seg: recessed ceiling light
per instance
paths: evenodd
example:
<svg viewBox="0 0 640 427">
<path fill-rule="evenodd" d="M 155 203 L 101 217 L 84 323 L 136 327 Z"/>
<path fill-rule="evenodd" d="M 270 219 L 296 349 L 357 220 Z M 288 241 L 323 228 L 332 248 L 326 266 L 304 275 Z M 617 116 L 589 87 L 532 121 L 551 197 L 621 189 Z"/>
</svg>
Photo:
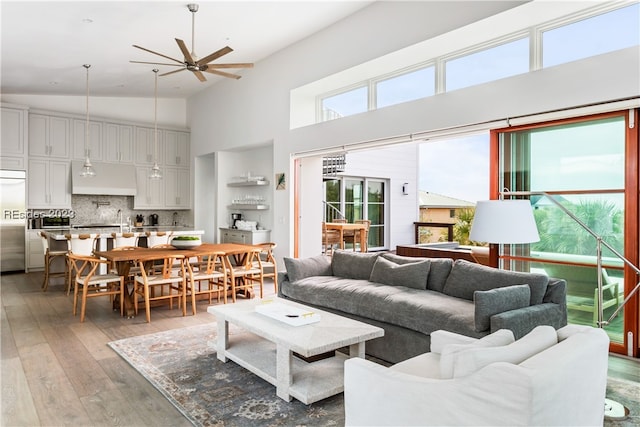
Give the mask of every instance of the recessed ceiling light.
<svg viewBox="0 0 640 427">
<path fill-rule="evenodd" d="M 49 84 L 52 85 L 57 85 L 60 84 L 56 81 L 50 81 Z"/>
<path fill-rule="evenodd" d="M 83 18 L 82 21 L 84 23 L 88 23 L 86 24 L 93 23 L 93 20 L 89 18 Z"/>
</svg>

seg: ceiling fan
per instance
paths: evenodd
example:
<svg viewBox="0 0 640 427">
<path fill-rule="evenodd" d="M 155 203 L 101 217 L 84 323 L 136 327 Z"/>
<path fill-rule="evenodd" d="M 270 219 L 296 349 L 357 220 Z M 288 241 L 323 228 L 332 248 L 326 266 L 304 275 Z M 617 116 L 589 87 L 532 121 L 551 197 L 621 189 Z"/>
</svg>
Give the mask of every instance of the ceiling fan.
<svg viewBox="0 0 640 427">
<path fill-rule="evenodd" d="M 192 15 L 192 40 L 191 53 L 187 48 L 183 40 L 176 38 L 178 46 L 184 57 L 183 61 L 171 57 L 137 45 L 132 46 L 141 50 L 166 58 L 176 63 L 165 63 L 134 61 L 129 61 L 132 63 L 175 66 L 180 67 L 179 69 L 161 74 L 159 76 L 164 76 L 180 72 L 186 70 L 193 72 L 196 77 L 202 82 L 206 81 L 203 71 L 209 73 L 229 78 L 238 79 L 242 76 L 222 71 L 218 69 L 237 68 L 252 68 L 254 63 L 223 63 L 213 64 L 211 62 L 233 51 L 234 50 L 227 46 L 201 59 L 195 54 L 194 43 L 195 14 L 198 10 L 198 4 L 188 4 L 187 6 Z"/>
</svg>

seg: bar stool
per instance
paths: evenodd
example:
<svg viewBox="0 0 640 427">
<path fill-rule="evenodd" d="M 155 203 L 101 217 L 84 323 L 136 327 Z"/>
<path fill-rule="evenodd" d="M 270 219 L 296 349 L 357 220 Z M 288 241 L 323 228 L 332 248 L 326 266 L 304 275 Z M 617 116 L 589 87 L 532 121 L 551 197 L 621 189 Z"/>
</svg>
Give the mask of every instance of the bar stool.
<svg viewBox="0 0 640 427">
<path fill-rule="evenodd" d="M 125 246 L 138 246 L 138 237 L 133 233 L 111 233 L 113 241 L 113 249 Z"/>
<path fill-rule="evenodd" d="M 169 239 L 172 233 L 162 232 L 152 232 L 146 231 L 147 243 L 147 247 L 150 248 L 160 245 L 164 245 L 169 244 Z"/>
<path fill-rule="evenodd" d="M 65 277 L 65 288 L 68 288 L 69 284 L 68 267 L 68 262 L 67 258 L 68 250 L 58 250 L 52 251 L 50 248 L 49 239 L 45 232 L 40 232 L 40 237 L 41 235 L 44 254 L 44 280 L 42 286 L 42 290 L 44 293 L 48 289 L 50 278 L 55 277 Z M 64 271 L 60 272 L 51 272 L 51 263 L 58 257 L 63 257 L 65 265 Z"/>
</svg>

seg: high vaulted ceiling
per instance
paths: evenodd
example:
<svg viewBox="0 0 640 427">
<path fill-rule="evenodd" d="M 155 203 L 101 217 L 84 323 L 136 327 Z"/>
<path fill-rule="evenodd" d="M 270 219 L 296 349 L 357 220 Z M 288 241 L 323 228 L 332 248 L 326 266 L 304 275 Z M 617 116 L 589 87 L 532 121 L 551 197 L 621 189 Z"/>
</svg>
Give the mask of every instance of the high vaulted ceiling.
<svg viewBox="0 0 640 427">
<path fill-rule="evenodd" d="M 146 97 L 153 96 L 154 78 L 153 65 L 132 64 L 128 61 L 171 62 L 163 58 L 132 47 L 133 43 L 182 61 L 182 55 L 174 39 L 182 39 L 191 52 L 192 40 L 192 14 L 187 7 L 187 3 L 198 3 L 199 9 L 195 14 L 195 51 L 201 58 L 227 45 L 235 50 L 215 62 L 250 62 L 256 64 L 254 68 L 223 70 L 242 75 L 260 72 L 260 60 L 338 21 L 371 3 L 371 1 L 160 1 L 80 1 L 62 2 L 3 1 L 1 5 L 1 94 L 85 95 L 86 91 L 86 71 L 82 64 L 90 64 L 90 92 L 91 96 Z M 159 78 L 158 91 L 160 97 L 186 98 L 225 78 L 206 73 L 207 82 L 202 83 L 188 70 Z M 173 71 L 176 67 L 160 66 L 160 73 Z"/>
</svg>

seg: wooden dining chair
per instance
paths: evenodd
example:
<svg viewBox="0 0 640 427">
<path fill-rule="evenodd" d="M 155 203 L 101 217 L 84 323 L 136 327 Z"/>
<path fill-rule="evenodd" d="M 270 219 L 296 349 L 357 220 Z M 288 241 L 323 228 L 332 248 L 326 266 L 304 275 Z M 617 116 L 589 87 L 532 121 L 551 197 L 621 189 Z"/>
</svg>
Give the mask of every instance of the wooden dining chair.
<svg viewBox="0 0 640 427">
<path fill-rule="evenodd" d="M 198 262 L 185 262 L 187 270 L 186 292 L 191 296 L 192 310 L 193 314 L 196 314 L 197 295 L 208 295 L 209 304 L 212 304 L 212 297 L 215 292 L 218 303 L 222 294 L 225 305 L 227 302 L 227 275 L 226 264 L 222 261 L 225 253 L 223 252 L 214 251 L 198 257 Z"/>
<path fill-rule="evenodd" d="M 350 242 L 354 251 L 357 249 L 357 245 L 360 241 L 360 233 L 364 233 L 364 238 L 365 244 L 364 248 L 359 248 L 363 252 L 368 252 L 368 236 L 371 220 L 365 219 L 355 220 L 354 223 L 357 224 L 363 224 L 366 226 L 364 230 L 351 230 L 345 231 L 344 236 L 345 243 Z"/>
<path fill-rule="evenodd" d="M 340 245 L 340 234 L 338 230 L 327 229 L 325 222 L 322 222 L 322 239 L 323 253 L 330 256 L 333 254 L 334 246 L 336 245 Z"/>
<path fill-rule="evenodd" d="M 68 244 L 69 254 L 89 256 L 93 256 L 93 252 L 95 249 L 97 241 L 101 234 L 87 234 L 83 233 L 81 234 L 65 234 Z M 70 278 L 74 276 L 74 272 L 72 263 L 68 262 L 68 277 Z M 72 281 L 75 288 L 75 281 L 71 280 L 70 279 L 65 294 L 70 295 Z"/>
<path fill-rule="evenodd" d="M 262 249 L 259 255 L 263 272 L 263 278 L 272 278 L 274 285 L 274 291 L 277 295 L 278 288 L 277 275 L 278 275 L 277 268 L 277 264 L 273 254 L 273 249 L 277 248 L 277 244 L 272 242 L 267 242 L 254 245 Z M 254 267 L 259 268 L 258 261 L 254 261 Z"/>
<path fill-rule="evenodd" d="M 52 251 L 50 248 L 50 243 L 49 238 L 45 232 L 39 232 L 40 237 L 41 235 L 44 257 L 44 278 L 42 286 L 42 291 L 47 291 L 51 277 L 64 277 L 65 283 L 65 291 L 69 286 L 69 270 L 68 261 L 66 257 L 69 251 L 68 250 L 58 250 Z M 64 271 L 60 272 L 51 272 L 51 264 L 58 258 L 62 258 L 64 261 Z"/>
<path fill-rule="evenodd" d="M 124 278 L 116 274 L 100 274 L 99 271 L 100 266 L 109 264 L 109 261 L 92 256 L 69 253 L 67 256 L 73 272 L 75 273 L 74 280 L 73 315 L 77 314 L 78 297 L 81 299 L 80 320 L 83 323 L 85 318 L 87 299 L 102 296 L 108 296 L 112 299 L 117 295 L 119 296 L 120 314 L 123 315 L 124 291 Z"/>
<path fill-rule="evenodd" d="M 227 280 L 231 289 L 233 302 L 236 302 L 236 292 L 242 290 L 252 290 L 256 282 L 259 286 L 261 299 L 263 296 L 263 291 L 264 279 L 262 266 L 262 262 L 260 258 L 261 249 L 257 247 L 251 247 L 241 254 L 227 255 L 222 259 L 226 262 L 227 276 Z M 240 261 L 236 264 L 232 259 Z"/>
<path fill-rule="evenodd" d="M 173 309 L 173 300 L 177 298 L 178 304 L 182 309 L 183 316 L 186 316 L 186 280 L 185 257 L 176 251 L 176 254 L 161 258 L 162 262 L 160 270 L 149 267 L 150 263 L 141 260 L 137 263 L 140 270 L 140 275 L 136 276 L 134 283 L 134 309 L 137 316 L 140 295 L 143 299 L 145 307 L 146 321 L 150 323 L 150 302 L 168 300 L 170 308 Z M 159 293 L 151 291 L 159 287 L 162 289 Z M 181 266 L 177 269 L 173 265 Z M 166 287 L 167 293 L 163 292 Z"/>
</svg>

